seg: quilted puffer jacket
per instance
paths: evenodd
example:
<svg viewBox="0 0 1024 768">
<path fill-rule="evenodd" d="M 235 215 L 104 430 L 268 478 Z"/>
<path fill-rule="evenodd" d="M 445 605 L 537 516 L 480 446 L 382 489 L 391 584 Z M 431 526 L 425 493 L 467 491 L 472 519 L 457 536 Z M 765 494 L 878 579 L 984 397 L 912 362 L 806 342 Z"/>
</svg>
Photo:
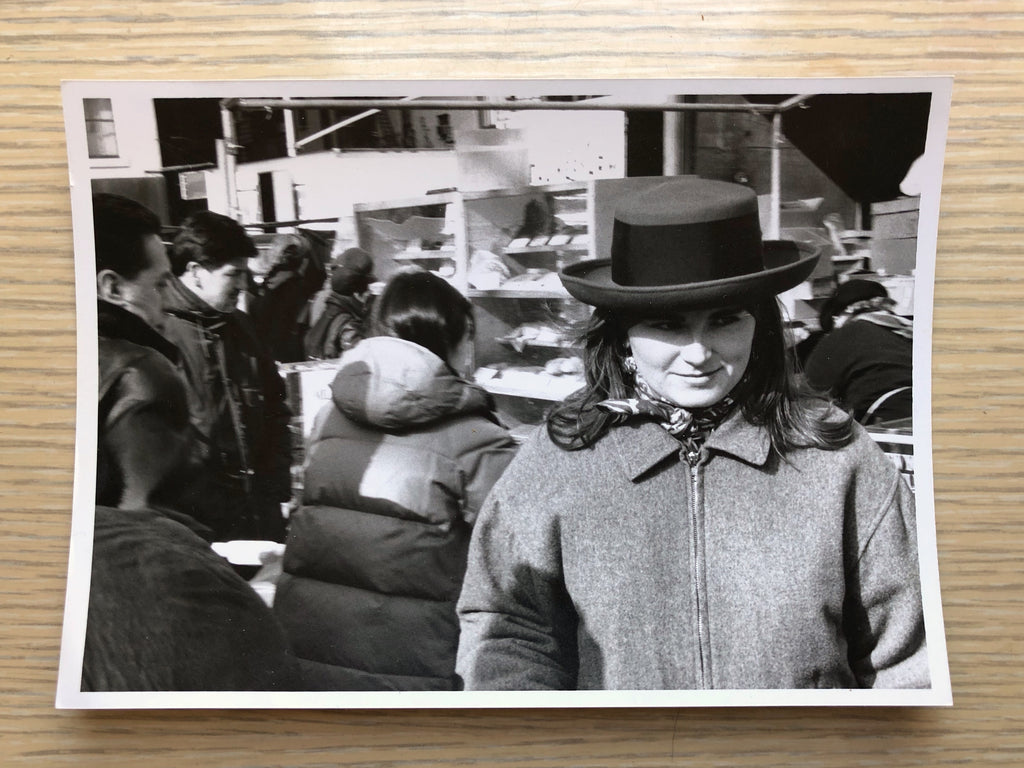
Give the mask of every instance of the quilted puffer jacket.
<svg viewBox="0 0 1024 768">
<path fill-rule="evenodd" d="M 332 400 L 318 416 L 306 458 L 303 506 L 292 516 L 274 608 L 301 660 L 307 688 L 342 690 L 444 690 L 452 687 L 459 631 L 455 605 L 461 589 L 471 529 L 485 496 L 513 456 L 514 444 L 494 415 L 489 394 L 453 373 L 441 359 L 419 345 L 388 336 L 364 340 L 343 355 L 332 389 Z"/>
</svg>

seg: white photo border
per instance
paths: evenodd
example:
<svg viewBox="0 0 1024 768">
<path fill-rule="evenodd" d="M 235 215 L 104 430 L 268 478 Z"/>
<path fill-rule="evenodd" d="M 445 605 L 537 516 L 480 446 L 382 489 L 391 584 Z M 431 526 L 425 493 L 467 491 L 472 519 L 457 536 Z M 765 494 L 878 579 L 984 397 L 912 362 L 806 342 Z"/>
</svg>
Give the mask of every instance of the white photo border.
<svg viewBox="0 0 1024 768">
<path fill-rule="evenodd" d="M 935 522 L 931 427 L 931 354 L 936 246 L 942 174 L 953 82 L 949 75 L 923 77 L 528 80 L 421 80 L 65 81 L 62 86 L 73 225 L 77 312 L 77 420 L 73 504 L 68 579 L 55 706 L 68 709 L 293 708 L 383 709 L 432 708 L 519 708 L 817 706 L 950 706 L 952 697 L 940 595 Z M 915 287 L 914 400 L 914 458 L 920 570 L 932 688 L 917 690 L 727 690 L 504 692 L 223 692 L 82 692 L 81 681 L 93 539 L 97 428 L 98 341 L 90 183 L 83 99 L 138 95 L 150 98 L 221 98 L 342 97 L 385 98 L 411 95 L 501 97 L 518 91 L 539 94 L 597 93 L 622 96 L 623 103 L 671 95 L 931 93 L 931 104 L 922 173 Z"/>
</svg>

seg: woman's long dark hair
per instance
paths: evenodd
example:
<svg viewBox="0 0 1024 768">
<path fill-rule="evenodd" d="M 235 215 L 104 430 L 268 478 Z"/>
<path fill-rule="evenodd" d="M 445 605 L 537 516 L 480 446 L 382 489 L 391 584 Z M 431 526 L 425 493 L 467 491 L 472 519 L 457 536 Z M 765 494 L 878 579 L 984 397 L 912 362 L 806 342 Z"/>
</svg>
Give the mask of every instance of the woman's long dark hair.
<svg viewBox="0 0 1024 768">
<path fill-rule="evenodd" d="M 425 347 L 447 363 L 450 356 L 468 331 L 473 334 L 474 326 L 472 306 L 468 299 L 441 277 L 419 269 L 411 269 L 398 272 L 392 277 L 375 303 L 371 320 L 372 335 L 397 337 Z"/>
<path fill-rule="evenodd" d="M 776 298 L 769 297 L 746 308 L 756 320 L 750 359 L 745 373 L 731 394 L 742 409 L 747 421 L 767 429 L 773 447 L 780 455 L 799 447 L 839 448 L 852 438 L 851 419 L 823 418 L 826 402 L 799 383 L 786 347 L 781 312 Z M 614 426 L 624 422 L 628 416 L 604 412 L 596 407 L 603 399 L 633 397 L 632 382 L 622 366 L 627 350 L 627 330 L 643 316 L 628 316 L 597 308 L 584 335 L 586 386 L 555 407 L 548 416 L 547 431 L 553 442 L 565 450 L 576 450 L 592 446 Z M 817 400 L 821 407 L 813 407 L 809 400 Z"/>
</svg>

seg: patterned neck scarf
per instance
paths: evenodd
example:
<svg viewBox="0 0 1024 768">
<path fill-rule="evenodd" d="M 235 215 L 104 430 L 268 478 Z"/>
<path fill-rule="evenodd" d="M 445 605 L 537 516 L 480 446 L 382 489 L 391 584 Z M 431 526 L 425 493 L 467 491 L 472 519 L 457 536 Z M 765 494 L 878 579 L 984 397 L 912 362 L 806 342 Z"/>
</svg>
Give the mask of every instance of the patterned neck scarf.
<svg viewBox="0 0 1024 768">
<path fill-rule="evenodd" d="M 867 321 L 884 328 L 904 338 L 913 340 L 913 322 L 896 314 L 887 308 L 877 309 L 869 307 L 857 310 L 858 305 L 852 305 L 853 312 L 850 307 L 845 311 L 851 315 L 846 322 L 861 321 Z"/>
<path fill-rule="evenodd" d="M 660 425 L 684 444 L 688 453 L 697 452 L 710 434 L 734 409 L 735 401 L 729 396 L 708 407 L 690 410 L 669 402 L 656 393 L 639 373 L 633 371 L 635 397 L 623 399 L 608 399 L 598 403 L 597 407 L 605 412 L 647 417 L 656 420 Z"/>
</svg>

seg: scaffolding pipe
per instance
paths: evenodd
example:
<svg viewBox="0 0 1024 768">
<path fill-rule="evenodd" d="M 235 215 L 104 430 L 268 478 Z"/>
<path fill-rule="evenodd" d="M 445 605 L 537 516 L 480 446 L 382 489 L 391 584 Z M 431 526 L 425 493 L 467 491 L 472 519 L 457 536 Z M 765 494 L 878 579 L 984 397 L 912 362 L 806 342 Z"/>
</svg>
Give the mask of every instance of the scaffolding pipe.
<svg viewBox="0 0 1024 768">
<path fill-rule="evenodd" d="M 737 103 L 707 104 L 703 103 L 673 102 L 638 103 L 581 101 L 577 102 L 543 101 L 489 100 L 420 99 L 412 103 L 404 99 L 300 99 L 248 98 L 226 99 L 221 102 L 222 108 L 230 110 L 292 109 L 344 108 L 353 109 L 417 109 L 440 110 L 503 110 L 512 111 L 533 110 L 556 111 L 652 111 L 685 112 L 694 111 L 737 112 L 773 114 L 798 106 L 806 96 L 799 96 L 787 101 L 788 106 L 771 104 Z"/>
<path fill-rule="evenodd" d="M 295 148 L 298 149 L 320 138 L 365 118 L 379 113 L 381 109 L 375 108 L 366 110 L 354 116 L 342 120 L 309 136 L 295 142 Z M 402 102 L 414 100 L 416 96 L 402 98 Z"/>
<path fill-rule="evenodd" d="M 666 112 L 663 117 L 663 175 L 668 176 L 679 175 L 683 173 L 684 157 L 684 133 L 685 115 L 680 112 Z M 683 97 L 675 96 L 672 103 L 680 102 Z"/>
<path fill-rule="evenodd" d="M 283 110 L 283 116 L 285 133 L 286 151 L 287 156 L 291 158 L 297 156 L 297 148 L 294 118 L 294 112 L 289 109 Z"/>
<path fill-rule="evenodd" d="M 780 237 L 781 186 L 781 139 L 782 112 L 773 114 L 772 123 L 770 157 L 771 180 L 770 199 L 770 213 L 768 231 L 766 239 L 777 241 Z"/>
<path fill-rule="evenodd" d="M 224 137 L 223 148 L 229 215 L 240 221 L 235 171 L 238 148 L 233 115 L 234 111 L 277 109 L 285 110 L 331 108 L 364 109 L 365 113 L 335 125 L 315 135 L 289 144 L 289 153 L 320 136 L 375 112 L 386 109 L 410 110 L 491 110 L 604 111 L 659 111 L 666 113 L 664 174 L 671 175 L 681 173 L 685 159 L 679 155 L 682 121 L 676 113 L 693 112 L 740 112 L 771 115 L 772 121 L 770 209 L 768 239 L 779 238 L 781 200 L 780 161 L 782 113 L 800 106 L 813 95 L 800 93 L 778 104 L 732 103 L 710 104 L 682 100 L 678 97 L 667 103 L 524 101 L 501 99 L 454 100 L 450 99 L 419 99 L 415 97 L 363 99 L 230 98 L 220 101 Z"/>
<path fill-rule="evenodd" d="M 228 216 L 241 223 L 241 214 L 238 199 L 238 194 L 236 176 L 237 154 L 239 148 L 234 121 L 233 113 L 228 109 L 224 107 L 222 102 L 221 114 L 224 139 L 218 144 L 219 154 L 223 156 L 218 158 L 218 166 L 222 160 L 225 175 Z"/>
</svg>

